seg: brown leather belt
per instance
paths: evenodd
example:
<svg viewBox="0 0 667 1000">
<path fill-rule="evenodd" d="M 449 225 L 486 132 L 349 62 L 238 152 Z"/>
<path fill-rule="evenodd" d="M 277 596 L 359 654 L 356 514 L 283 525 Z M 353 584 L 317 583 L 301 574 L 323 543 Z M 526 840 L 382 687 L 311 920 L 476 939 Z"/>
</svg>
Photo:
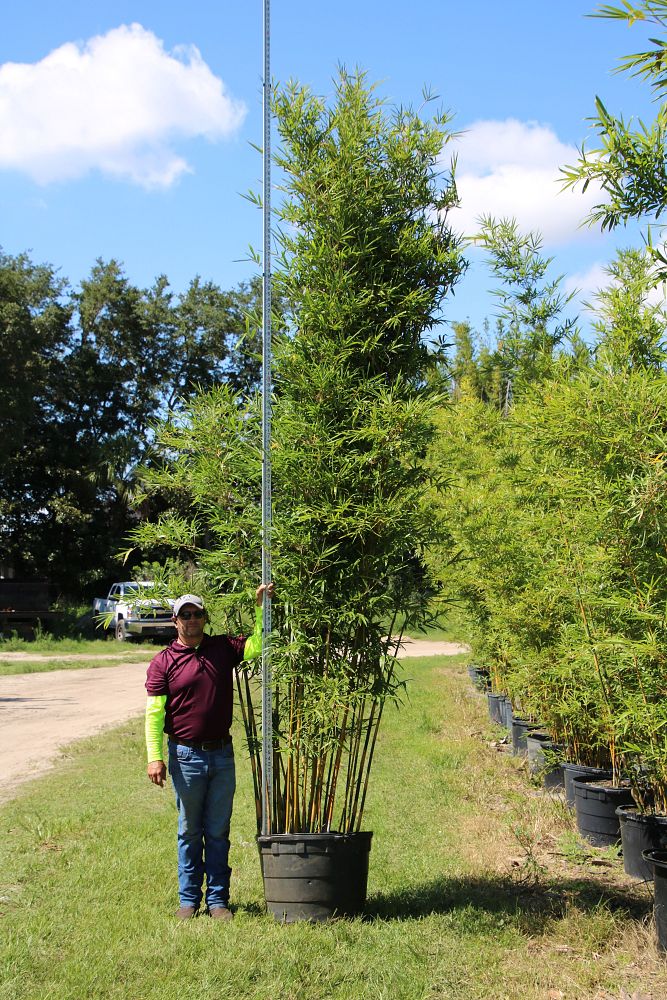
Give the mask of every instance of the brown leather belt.
<svg viewBox="0 0 667 1000">
<path fill-rule="evenodd" d="M 173 736 L 170 736 L 169 739 L 172 743 L 207 752 L 212 751 L 219 750 L 232 743 L 232 737 L 228 736 L 218 739 L 199 742 Z"/>
</svg>

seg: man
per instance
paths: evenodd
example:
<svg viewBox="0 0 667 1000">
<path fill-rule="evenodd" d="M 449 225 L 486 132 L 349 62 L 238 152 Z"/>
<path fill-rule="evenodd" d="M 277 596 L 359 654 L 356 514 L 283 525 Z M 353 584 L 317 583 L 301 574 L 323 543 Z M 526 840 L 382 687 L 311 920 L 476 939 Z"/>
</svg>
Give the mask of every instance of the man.
<svg viewBox="0 0 667 1000">
<path fill-rule="evenodd" d="M 146 739 L 148 760 L 147 775 L 153 783 L 164 787 L 167 769 L 163 760 L 163 731 L 168 734 L 169 770 L 175 790 L 178 813 L 178 874 L 180 905 L 176 915 L 182 921 L 196 916 L 201 904 L 203 879 L 206 874 L 206 908 L 213 919 L 228 920 L 233 916 L 229 908 L 229 832 L 235 786 L 235 764 L 230 729 L 232 718 L 234 669 L 244 659 L 250 659 L 262 653 L 262 603 L 264 591 L 270 599 L 274 592 L 273 584 L 259 586 L 256 592 L 256 624 L 252 636 L 204 635 L 207 616 L 202 599 L 194 594 L 184 594 L 174 604 L 173 615 L 178 637 L 150 662 L 147 673 Z"/>
</svg>

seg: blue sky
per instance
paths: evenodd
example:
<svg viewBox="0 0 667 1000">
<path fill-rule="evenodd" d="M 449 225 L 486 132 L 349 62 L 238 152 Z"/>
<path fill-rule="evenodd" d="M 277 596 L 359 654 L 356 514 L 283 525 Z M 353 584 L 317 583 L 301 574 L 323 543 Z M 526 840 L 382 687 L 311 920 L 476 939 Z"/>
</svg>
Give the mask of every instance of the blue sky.
<svg viewBox="0 0 667 1000">
<path fill-rule="evenodd" d="M 97 257 L 122 260 L 130 280 L 145 287 L 163 272 L 178 292 L 197 274 L 228 288 L 251 275 L 254 267 L 245 260 L 249 243 L 261 247 L 261 213 L 243 200 L 240 193 L 260 186 L 262 160 L 249 143 L 261 143 L 262 2 L 152 0 L 148 2 L 29 0 L 6 6 L 0 24 L 0 246 L 10 255 L 29 250 L 34 260 L 52 262 L 74 285 L 87 275 Z M 580 195 L 558 195 L 557 167 L 575 159 L 598 93 L 610 110 L 650 118 L 654 112 L 644 86 L 612 71 L 621 55 L 641 49 L 647 31 L 586 17 L 597 5 L 585 0 L 507 0 L 479 0 L 474 4 L 437 0 L 361 0 L 332 3 L 272 0 L 272 67 L 274 80 L 296 79 L 327 95 L 338 64 L 364 68 L 389 102 L 418 105 L 425 85 L 455 114 L 454 126 L 465 133 L 456 145 L 461 206 L 452 221 L 463 232 L 472 232 L 481 213 L 514 216 L 524 229 L 541 230 L 556 273 L 566 275 L 566 289 L 580 287 L 585 297 L 605 280 L 602 271 L 617 247 L 640 243 L 637 229 L 610 236 L 578 227 L 590 203 Z M 477 328 L 495 311 L 489 275 L 478 259 L 445 307 L 445 319 L 470 319 Z"/>
</svg>

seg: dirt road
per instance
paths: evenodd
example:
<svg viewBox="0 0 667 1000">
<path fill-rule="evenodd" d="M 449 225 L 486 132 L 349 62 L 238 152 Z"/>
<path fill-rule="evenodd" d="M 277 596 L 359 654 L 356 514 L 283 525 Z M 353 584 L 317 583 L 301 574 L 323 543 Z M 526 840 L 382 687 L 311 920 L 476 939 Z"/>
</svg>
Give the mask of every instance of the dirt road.
<svg viewBox="0 0 667 1000">
<path fill-rule="evenodd" d="M 52 768 L 57 760 L 60 748 L 76 739 L 90 736 L 105 728 L 118 725 L 142 712 L 145 701 L 145 663 L 131 663 L 108 667 L 11 675 L 0 678 L 0 801 L 9 798 L 17 785 Z"/>
<path fill-rule="evenodd" d="M 21 783 L 43 774 L 56 764 L 62 747 L 76 740 L 118 725 L 142 713 L 145 705 L 145 691 L 144 686 L 146 663 L 125 663 L 110 667 L 23 674 L 0 677 L 0 801 L 7 800 Z M 458 644 L 409 639 L 404 641 L 401 657 L 452 655 L 467 651 L 467 647 Z"/>
</svg>

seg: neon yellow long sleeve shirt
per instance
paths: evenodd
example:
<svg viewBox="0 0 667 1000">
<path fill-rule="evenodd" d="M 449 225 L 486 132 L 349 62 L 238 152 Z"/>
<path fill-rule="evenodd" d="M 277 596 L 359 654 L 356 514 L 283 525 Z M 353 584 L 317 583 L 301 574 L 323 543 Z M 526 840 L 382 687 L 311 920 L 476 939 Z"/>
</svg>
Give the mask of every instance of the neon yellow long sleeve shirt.
<svg viewBox="0 0 667 1000">
<path fill-rule="evenodd" d="M 145 715 L 145 735 L 148 763 L 164 760 L 163 742 L 167 695 L 147 695 Z M 256 612 L 254 632 L 246 639 L 244 647 L 243 660 L 249 660 L 261 655 L 262 647 L 263 612 L 261 607 L 257 607 Z"/>
</svg>

